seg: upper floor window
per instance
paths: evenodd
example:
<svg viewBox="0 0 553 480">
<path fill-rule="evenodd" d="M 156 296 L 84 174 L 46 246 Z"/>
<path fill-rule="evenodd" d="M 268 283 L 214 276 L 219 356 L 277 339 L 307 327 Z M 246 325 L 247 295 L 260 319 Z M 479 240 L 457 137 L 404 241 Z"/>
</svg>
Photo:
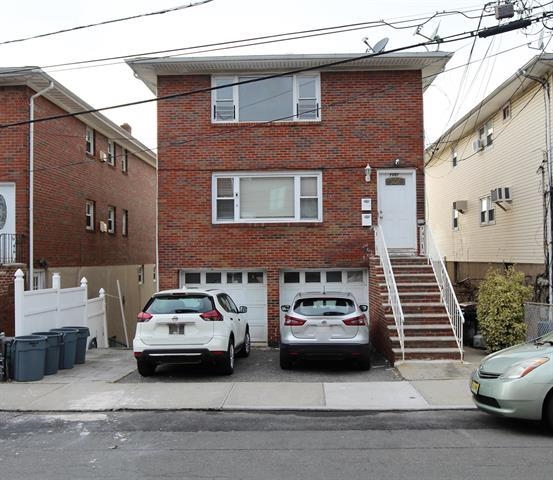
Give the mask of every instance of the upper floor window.
<svg viewBox="0 0 553 480">
<path fill-rule="evenodd" d="M 87 200 L 85 204 L 85 226 L 87 230 L 94 230 L 94 215 L 95 205 L 93 201 L 91 201 Z"/>
<path fill-rule="evenodd" d="M 116 155 L 115 144 L 112 140 L 108 140 L 107 145 L 107 156 L 106 160 L 109 165 L 115 165 L 115 159 Z"/>
<path fill-rule="evenodd" d="M 512 104 L 508 103 L 503 107 L 502 112 L 502 117 L 504 121 L 509 120 L 511 116 L 511 105 Z"/>
<path fill-rule="evenodd" d="M 481 207 L 480 212 L 480 224 L 483 225 L 491 224 L 495 223 L 495 211 L 493 202 L 491 200 L 491 196 L 487 196 L 480 199 L 480 203 Z"/>
<path fill-rule="evenodd" d="M 226 174 L 214 174 L 212 184 L 213 208 L 212 215 L 214 223 L 303 222 L 322 222 L 322 174 L 318 172 L 309 172 L 292 174 L 287 173 L 243 173 L 232 175 Z"/>
<path fill-rule="evenodd" d="M 121 156 L 121 171 L 125 173 L 128 171 L 128 152 L 126 149 L 122 149 Z"/>
<path fill-rule="evenodd" d="M 474 145 L 476 150 L 480 150 L 488 146 L 492 145 L 493 141 L 493 126 L 490 120 L 483 125 L 483 126 L 479 128 L 478 133 L 477 139 Z"/>
<path fill-rule="evenodd" d="M 121 232 L 122 236 L 127 236 L 128 234 L 128 210 L 125 210 L 125 208 L 122 212 L 122 219 Z"/>
<path fill-rule="evenodd" d="M 85 138 L 85 152 L 91 155 L 94 155 L 94 131 L 91 127 L 86 127 Z"/>
<path fill-rule="evenodd" d="M 452 211 L 452 229 L 454 230 L 458 230 L 459 228 L 459 210 L 458 210 L 455 208 L 453 208 Z"/>
<path fill-rule="evenodd" d="M 458 156 L 456 148 L 452 148 L 451 151 L 452 166 L 455 167 L 457 166 L 458 162 Z"/>
<path fill-rule="evenodd" d="M 212 87 L 223 87 L 212 90 L 212 121 L 217 122 L 250 122 L 320 120 L 320 75 L 285 75 L 273 78 L 264 79 L 258 76 L 220 76 L 212 77 Z M 249 83 L 239 85 L 235 83 L 249 81 Z"/>
<path fill-rule="evenodd" d="M 115 233 L 115 207 L 113 206 L 108 206 L 107 228 L 108 233 Z"/>
</svg>

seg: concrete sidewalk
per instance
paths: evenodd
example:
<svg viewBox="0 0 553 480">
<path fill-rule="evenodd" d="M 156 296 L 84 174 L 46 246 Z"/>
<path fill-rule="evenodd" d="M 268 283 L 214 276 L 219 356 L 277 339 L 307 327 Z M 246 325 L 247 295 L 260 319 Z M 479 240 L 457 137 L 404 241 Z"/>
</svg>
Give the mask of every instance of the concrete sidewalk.
<svg viewBox="0 0 553 480">
<path fill-rule="evenodd" d="M 468 386 L 469 375 L 484 355 L 481 351 L 470 349 L 465 362 L 406 362 L 395 366 L 404 380 L 384 382 L 233 382 L 231 377 L 221 377 L 221 382 L 137 383 L 115 383 L 135 370 L 135 361 L 130 350 L 110 349 L 88 350 L 86 363 L 45 377 L 42 381 L 0 383 L 0 411 L 102 411 L 125 410 L 175 410 L 184 409 L 211 410 L 279 410 L 368 411 L 458 409 L 474 408 Z"/>
</svg>

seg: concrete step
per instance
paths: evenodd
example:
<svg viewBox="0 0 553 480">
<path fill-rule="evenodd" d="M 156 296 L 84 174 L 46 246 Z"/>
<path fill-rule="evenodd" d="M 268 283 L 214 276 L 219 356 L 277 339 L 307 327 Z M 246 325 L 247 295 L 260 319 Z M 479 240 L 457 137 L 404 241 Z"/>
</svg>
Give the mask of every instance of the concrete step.
<svg viewBox="0 0 553 480">
<path fill-rule="evenodd" d="M 446 312 L 444 304 L 440 302 L 421 302 L 413 303 L 401 302 L 402 309 L 405 314 L 428 313 L 440 313 L 444 314 L 448 312 Z M 384 310 L 386 314 L 392 313 L 392 309 L 391 304 L 387 303 L 383 304 Z"/>
<path fill-rule="evenodd" d="M 427 324 L 405 325 L 403 327 L 404 337 L 422 336 L 448 336 L 452 335 L 452 328 L 450 323 L 445 324 Z M 391 336 L 397 336 L 397 330 L 395 324 L 392 325 L 388 324 L 387 327 Z"/>
<path fill-rule="evenodd" d="M 405 360 L 445 360 L 460 359 L 461 355 L 458 348 L 405 348 Z M 401 348 L 394 348 L 393 351 L 396 357 L 396 361 L 402 360 Z"/>
<path fill-rule="evenodd" d="M 404 344 L 406 348 L 426 348 L 433 349 L 452 348 L 456 348 L 457 344 L 454 336 L 406 336 L 404 339 Z M 399 337 L 390 337 L 393 347 L 399 347 Z"/>
</svg>

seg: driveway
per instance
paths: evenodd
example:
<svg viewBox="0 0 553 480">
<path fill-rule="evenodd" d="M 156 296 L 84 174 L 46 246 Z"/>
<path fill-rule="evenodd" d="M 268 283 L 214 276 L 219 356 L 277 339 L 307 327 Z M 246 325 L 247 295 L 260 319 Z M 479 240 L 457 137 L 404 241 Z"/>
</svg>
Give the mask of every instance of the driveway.
<svg viewBox="0 0 553 480">
<path fill-rule="evenodd" d="M 212 368 L 201 366 L 178 366 L 164 365 L 157 368 L 155 376 L 149 377 L 141 377 L 136 370 L 121 379 L 118 383 L 189 382 L 283 382 L 323 382 L 327 383 L 338 382 L 377 382 L 402 380 L 396 369 L 390 366 L 386 360 L 377 354 L 373 354 L 371 370 L 365 371 L 360 371 L 347 362 L 319 361 L 303 362 L 297 365 L 291 370 L 282 370 L 279 365 L 279 350 L 272 348 L 252 348 L 249 358 L 236 358 L 234 373 L 230 376 L 223 376 L 216 374 Z"/>
</svg>

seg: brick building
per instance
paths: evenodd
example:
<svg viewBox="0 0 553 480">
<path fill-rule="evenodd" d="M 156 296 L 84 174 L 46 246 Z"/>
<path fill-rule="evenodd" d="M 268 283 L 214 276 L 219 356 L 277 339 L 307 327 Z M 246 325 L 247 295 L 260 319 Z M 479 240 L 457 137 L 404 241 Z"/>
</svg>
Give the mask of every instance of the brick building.
<svg viewBox="0 0 553 480">
<path fill-rule="evenodd" d="M 417 221 L 424 221 L 423 120 L 423 92 L 451 57 L 442 51 L 360 58 L 354 55 L 304 55 L 139 59 L 128 61 L 135 73 L 158 97 L 158 136 L 159 280 L 161 289 L 185 286 L 219 287 L 228 291 L 241 304 L 247 306 L 253 341 L 271 344 L 278 343 L 280 305 L 289 303 L 298 290 L 347 290 L 353 292 L 361 303 L 371 303 L 371 313 L 382 306 L 380 298 L 369 298 L 369 260 L 375 249 L 371 221 L 381 225 L 392 250 L 417 253 Z"/>
<path fill-rule="evenodd" d="M 99 113 L 71 116 L 65 114 L 92 109 L 89 105 L 38 68 L 9 69 L 4 67 L 0 72 L 0 298 L 2 305 L 10 305 L 12 300 L 13 273 L 18 268 L 25 269 L 27 278 L 32 277 L 34 288 L 46 288 L 51 285 L 51 272 L 61 272 L 62 287 L 78 286 L 83 275 L 88 279 L 90 295 L 96 296 L 101 286 L 112 296 L 117 296 L 117 279 L 122 287 L 126 314 L 131 332 L 136 313 L 155 288 L 155 234 L 156 158 L 147 148 L 132 136 L 128 125 L 118 126 Z M 109 335 L 124 340 L 118 300 L 108 296 Z M 0 309 L 0 331 L 13 334 L 13 313 L 11 306 Z M 36 123 L 30 126 L 31 104 Z M 30 209 L 30 194 L 35 198 Z M 46 117 L 60 117 L 43 121 Z M 30 215 L 34 220 L 30 229 Z"/>
</svg>

